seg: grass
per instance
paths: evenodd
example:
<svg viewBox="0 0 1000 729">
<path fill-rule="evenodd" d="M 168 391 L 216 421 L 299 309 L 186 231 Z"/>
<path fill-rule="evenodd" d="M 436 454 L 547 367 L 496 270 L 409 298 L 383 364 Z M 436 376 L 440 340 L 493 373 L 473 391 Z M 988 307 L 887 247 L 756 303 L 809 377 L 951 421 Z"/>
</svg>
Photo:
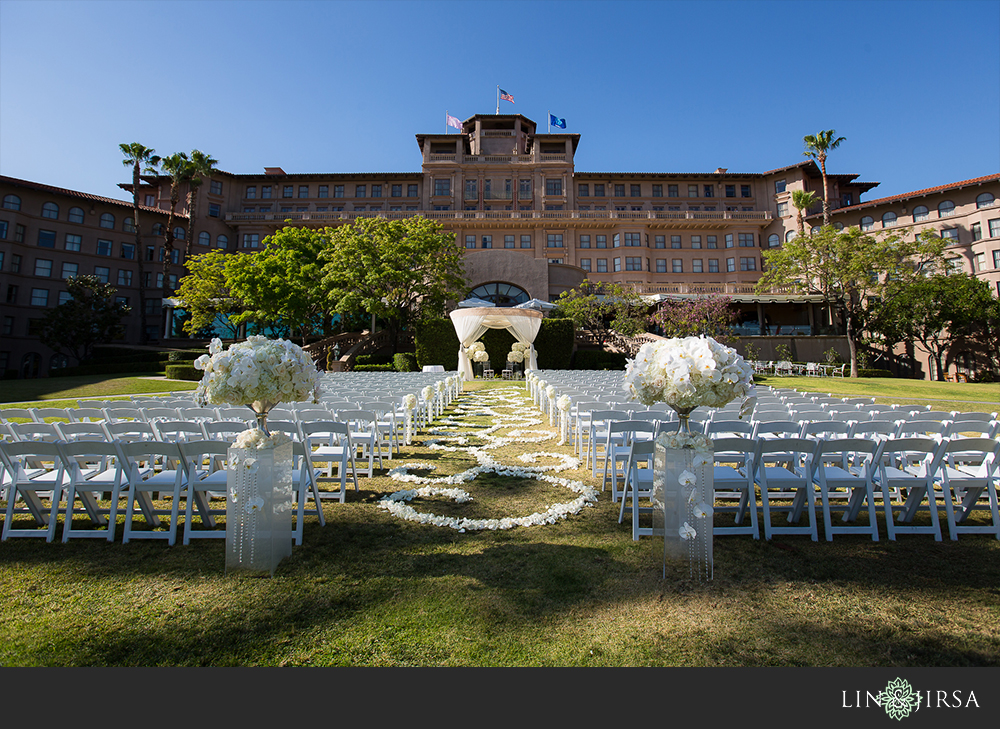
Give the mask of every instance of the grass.
<svg viewBox="0 0 1000 729">
<path fill-rule="evenodd" d="M 218 539 L 168 547 L 164 542 L 73 540 L 67 544 L 21 539 L 0 545 L 0 664 L 7 666 L 229 666 L 1000 666 L 1000 541 L 969 534 L 954 543 L 911 534 L 893 542 L 839 535 L 831 542 L 792 537 L 755 541 L 746 536 L 715 539 L 715 580 L 706 584 L 690 582 L 685 565 L 671 564 L 662 580 L 662 544 L 646 538 L 635 543 L 606 491 L 595 505 L 552 525 L 467 533 L 400 520 L 375 505 L 380 497 L 404 487 L 380 471 L 374 479 L 362 478 L 346 503 L 325 502 L 326 527 L 308 518 L 303 542 L 269 579 L 224 575 L 224 544 Z M 491 476 L 462 485 L 475 499 L 464 507 L 437 497 L 412 501 L 419 510 L 484 517 L 526 514 L 573 496 L 566 490 L 537 482 Z M 437 475 L 460 472 L 476 462 L 465 452 L 428 448 L 418 433 L 417 444 L 390 463 L 433 462 Z M 514 442 L 492 453 L 507 464 L 523 452 L 572 452 L 552 440 L 542 443 Z M 557 474 L 593 483 L 587 469 Z M 469 383 L 467 389 L 503 387 L 510 383 Z"/>
<path fill-rule="evenodd" d="M 128 395 L 193 390 L 198 386 L 196 382 L 175 380 L 153 379 L 148 375 L 123 376 L 110 378 L 99 375 L 29 379 L 15 380 L 0 380 L 0 409 L 5 405 L 23 407 L 39 406 L 48 407 L 78 407 L 75 403 L 79 398 L 98 398 L 113 399 L 117 396 L 127 400 Z M 67 405 L 57 404 L 51 401 L 72 403 Z"/>
</svg>

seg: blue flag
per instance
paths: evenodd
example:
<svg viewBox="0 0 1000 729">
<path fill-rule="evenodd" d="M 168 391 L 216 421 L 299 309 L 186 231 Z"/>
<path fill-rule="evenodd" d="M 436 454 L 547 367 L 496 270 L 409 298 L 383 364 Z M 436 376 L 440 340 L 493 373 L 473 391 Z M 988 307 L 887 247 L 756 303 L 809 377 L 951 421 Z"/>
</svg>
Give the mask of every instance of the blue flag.
<svg viewBox="0 0 1000 729">
<path fill-rule="evenodd" d="M 555 116 L 550 113 L 550 125 L 557 128 L 564 129 L 566 128 L 566 120 L 563 118 L 559 118 Z"/>
</svg>

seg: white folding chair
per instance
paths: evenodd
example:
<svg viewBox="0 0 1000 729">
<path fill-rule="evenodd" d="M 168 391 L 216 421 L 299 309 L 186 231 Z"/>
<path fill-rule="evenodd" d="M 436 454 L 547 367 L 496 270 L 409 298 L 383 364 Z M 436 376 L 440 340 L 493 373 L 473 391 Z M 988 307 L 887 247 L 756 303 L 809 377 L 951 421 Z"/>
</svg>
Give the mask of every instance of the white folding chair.
<svg viewBox="0 0 1000 729">
<path fill-rule="evenodd" d="M 624 483 L 625 475 L 625 466 L 628 460 L 632 443 L 637 440 L 645 440 L 652 441 L 656 433 L 658 427 L 656 422 L 639 420 L 622 420 L 608 422 L 607 433 L 604 448 L 604 461 L 602 490 L 606 489 L 610 477 L 612 494 L 612 500 L 616 502 L 624 490 L 619 491 L 618 485 L 620 480 Z"/>
<path fill-rule="evenodd" d="M 53 541 L 58 523 L 58 516 L 67 475 L 58 442 L 29 440 L 12 442 L 0 441 L 0 460 L 10 479 L 7 485 L 7 505 L 3 529 L 0 541 L 5 541 L 11 537 L 44 537 L 48 543 Z M 14 527 L 14 516 L 30 513 L 39 528 Z M 50 500 L 48 507 L 42 502 L 46 499 Z M 24 506 L 18 506 L 18 501 L 23 501 Z"/>
<path fill-rule="evenodd" d="M 187 497 L 185 501 L 183 544 L 188 545 L 192 538 L 226 538 L 226 529 L 218 530 L 215 517 L 226 514 L 226 502 L 228 487 L 228 451 L 230 444 L 221 440 L 190 440 L 179 443 L 187 485 Z M 196 508 L 203 528 L 195 529 L 194 513 Z M 223 503 L 213 508 L 212 501 L 221 499 Z"/>
<path fill-rule="evenodd" d="M 808 534 L 813 541 L 818 541 L 818 530 L 815 511 L 815 490 L 812 484 L 812 474 L 805 465 L 805 459 L 812 456 L 818 446 L 818 441 L 800 438 L 787 438 L 765 439 L 757 439 L 757 448 L 754 455 L 755 479 L 760 488 L 764 521 L 765 539 L 770 540 L 774 534 Z M 787 512 L 788 526 L 777 526 L 772 524 L 772 512 Z M 808 512 L 808 526 L 798 525 L 803 509 Z M 776 500 L 792 500 L 790 505 L 772 503 Z"/>
<path fill-rule="evenodd" d="M 894 541 L 897 533 L 914 534 L 932 534 L 936 541 L 943 541 L 934 485 L 934 478 L 944 451 L 945 440 L 914 438 L 880 438 L 873 460 L 876 465 L 873 475 L 875 482 L 881 489 L 888 538 Z M 924 508 L 930 513 L 930 526 L 912 524 L 917 512 Z"/>
<path fill-rule="evenodd" d="M 619 515 L 619 523 L 622 523 L 626 511 L 631 512 L 633 541 L 637 541 L 641 535 L 652 535 L 653 531 L 652 527 L 640 527 L 639 516 L 641 512 L 652 512 L 653 506 L 640 506 L 641 500 L 649 500 L 653 494 L 655 441 L 649 440 L 633 440 L 629 447 Z"/>
<path fill-rule="evenodd" d="M 374 461 L 378 459 L 378 467 L 382 469 L 382 434 L 377 425 L 378 418 L 372 410 L 339 410 L 337 416 L 338 420 L 349 425 L 352 444 L 361 451 L 355 455 L 355 462 L 359 458 L 363 461 L 367 461 L 367 466 L 355 467 L 355 472 L 371 477 L 374 475 Z"/>
<path fill-rule="evenodd" d="M 609 422 L 628 420 L 628 414 L 625 410 L 606 409 L 591 411 L 588 438 L 588 454 L 592 471 L 592 477 L 596 478 L 597 472 L 597 463 L 599 458 L 603 458 L 605 454 L 598 449 L 603 450 L 607 440 Z"/>
<path fill-rule="evenodd" d="M 67 409 L 63 408 L 30 408 L 34 421 L 40 423 L 61 421 L 69 423 L 72 419 Z"/>
<path fill-rule="evenodd" d="M 820 440 L 814 453 L 807 457 L 805 464 L 810 471 L 812 480 L 819 488 L 826 538 L 830 542 L 836 534 L 864 533 L 870 535 L 873 541 L 878 541 L 879 535 L 875 509 L 873 487 L 873 459 L 878 445 L 875 441 L 867 439 L 836 438 L 829 440 Z M 866 503 L 868 512 L 868 525 L 833 525 L 832 512 L 835 508 L 843 511 L 842 519 L 843 523 L 854 522 Z M 839 492 L 843 493 L 845 504 L 836 508 L 831 502 L 832 497 Z"/>
<path fill-rule="evenodd" d="M 200 423 L 206 439 L 223 441 L 230 444 L 235 442 L 237 436 L 248 428 L 245 422 L 233 420 L 221 420 L 217 421 Z"/>
<path fill-rule="evenodd" d="M 151 424 L 144 421 L 121 421 L 117 422 L 105 421 L 101 423 L 108 441 L 120 440 L 128 442 L 158 440 Z"/>
<path fill-rule="evenodd" d="M 123 543 L 127 543 L 132 539 L 166 539 L 171 546 L 175 543 L 179 518 L 180 502 L 186 483 L 186 479 L 183 456 L 177 443 L 164 442 L 153 440 L 138 440 L 121 444 L 121 451 L 124 458 L 128 483 L 127 502 L 123 538 Z M 153 493 L 169 494 L 169 508 L 156 508 L 153 497 Z M 151 529 L 143 530 L 135 528 L 133 522 L 137 504 L 146 523 Z M 170 520 L 166 531 L 152 531 L 161 525 L 160 515 L 168 515 Z"/>
<path fill-rule="evenodd" d="M 158 407 L 143 407 L 142 412 L 146 421 L 152 423 L 159 420 L 175 421 L 182 418 L 178 415 L 178 410 L 174 408 Z"/>
<path fill-rule="evenodd" d="M 60 436 L 60 439 L 67 442 L 82 441 L 80 440 L 109 442 L 105 431 L 101 424 L 96 422 L 72 422 L 68 423 L 55 423 L 56 428 Z"/>
<path fill-rule="evenodd" d="M 41 423 L 31 422 L 29 423 L 8 423 L 8 428 L 16 440 L 21 442 L 30 441 L 39 441 L 54 442 L 62 439 L 55 423 Z"/>
<path fill-rule="evenodd" d="M 106 419 L 105 415 L 102 409 L 90 407 L 80 407 L 69 410 L 70 417 L 72 422 L 91 422 L 95 423 L 103 421 Z"/>
<path fill-rule="evenodd" d="M 342 504 L 346 501 L 346 484 L 347 474 L 350 473 L 353 480 L 355 491 L 358 492 L 358 485 L 354 459 L 356 451 L 348 424 L 335 421 L 309 421 L 300 424 L 303 442 L 313 464 L 324 464 L 327 478 L 333 478 L 333 469 L 337 468 L 337 477 L 340 482 L 339 499 Z"/>
<path fill-rule="evenodd" d="M 295 496 L 296 521 L 294 531 L 294 545 L 302 545 L 304 533 L 304 518 L 306 514 L 317 516 L 320 526 L 325 526 L 325 517 L 323 513 L 320 493 L 318 489 L 318 481 L 309 451 L 303 441 L 293 441 L 293 492 Z M 313 508 L 306 510 L 306 502 L 311 498 L 313 502 Z"/>
<path fill-rule="evenodd" d="M 68 476 L 64 489 L 66 503 L 62 539 L 65 544 L 71 537 L 104 538 L 109 542 L 114 541 L 121 492 L 125 484 L 125 468 L 119 442 L 113 442 L 82 439 L 58 444 Z M 73 524 L 76 515 L 86 515 L 90 522 L 90 528 L 78 527 Z M 105 509 L 98 504 L 106 494 L 110 505 Z M 82 503 L 82 509 L 75 508 L 77 498 Z"/>
<path fill-rule="evenodd" d="M 750 534 L 755 539 L 759 539 L 759 528 L 757 516 L 757 503 L 755 479 L 755 457 L 757 445 L 755 440 L 750 438 L 731 437 L 713 439 L 714 455 L 714 466 L 713 470 L 715 502 L 736 500 L 736 506 L 715 506 L 715 511 L 734 512 L 734 526 L 713 526 L 714 535 L 727 535 Z M 744 525 L 744 518 L 749 515 L 749 525 Z"/>
<path fill-rule="evenodd" d="M 1000 508 L 998 504 L 998 469 L 1000 465 L 1000 441 L 984 438 L 959 438 L 946 440 L 936 476 L 940 479 L 951 540 L 956 540 L 961 533 L 992 534 L 1000 541 Z M 990 523 L 986 525 L 967 524 L 967 519 L 977 510 L 990 511 Z"/>
<path fill-rule="evenodd" d="M 150 423 L 156 435 L 157 440 L 181 443 L 192 440 L 202 440 L 206 437 L 201 423 L 188 420 L 164 420 L 162 421 L 154 421 Z"/>
</svg>

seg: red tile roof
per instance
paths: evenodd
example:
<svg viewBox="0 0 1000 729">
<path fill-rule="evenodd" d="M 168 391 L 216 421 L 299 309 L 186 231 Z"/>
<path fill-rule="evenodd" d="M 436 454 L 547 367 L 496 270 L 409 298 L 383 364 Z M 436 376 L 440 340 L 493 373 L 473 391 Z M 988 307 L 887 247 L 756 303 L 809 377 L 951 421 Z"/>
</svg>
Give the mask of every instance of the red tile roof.
<svg viewBox="0 0 1000 729">
<path fill-rule="evenodd" d="M 916 197 L 920 197 L 939 192 L 992 182 L 1000 181 L 1000 173 L 947 184 L 886 197 L 863 202 L 850 206 L 838 208 L 834 212 L 839 212 L 854 210 L 891 202 L 904 200 Z"/>
<path fill-rule="evenodd" d="M 34 182 L 0 175 L 0 184 L 10 185 L 14 187 L 20 187 L 53 193 L 85 200 L 124 207 L 131 210 L 133 206 L 132 202 L 115 199 Z M 139 205 L 140 210 L 167 215 L 167 211 L 158 208 Z M 174 217 L 187 218 L 187 214 L 176 213 Z"/>
</svg>

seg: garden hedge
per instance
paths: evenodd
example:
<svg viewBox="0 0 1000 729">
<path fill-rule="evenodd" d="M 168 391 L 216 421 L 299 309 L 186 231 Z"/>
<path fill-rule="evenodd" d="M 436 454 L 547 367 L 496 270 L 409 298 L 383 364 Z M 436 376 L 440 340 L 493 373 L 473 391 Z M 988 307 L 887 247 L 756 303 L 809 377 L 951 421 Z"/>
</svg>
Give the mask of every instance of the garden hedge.
<svg viewBox="0 0 1000 729">
<path fill-rule="evenodd" d="M 624 371 L 626 364 L 627 356 L 623 353 L 608 352 L 601 350 L 578 350 L 573 357 L 572 368 L 576 370 L 601 370 Z"/>
<path fill-rule="evenodd" d="M 420 371 L 417 362 L 417 357 L 415 353 L 406 352 L 394 354 L 393 363 L 394 370 L 398 372 L 407 372 Z"/>
<path fill-rule="evenodd" d="M 205 373 L 201 370 L 196 370 L 193 364 L 175 363 L 166 365 L 166 379 L 193 381 L 200 381 Z"/>
<path fill-rule="evenodd" d="M 451 320 L 442 318 L 425 321 L 416 327 L 414 340 L 418 369 L 428 365 L 442 365 L 446 371 L 457 371 L 458 365 L 458 353 L 459 341 Z"/>
</svg>

